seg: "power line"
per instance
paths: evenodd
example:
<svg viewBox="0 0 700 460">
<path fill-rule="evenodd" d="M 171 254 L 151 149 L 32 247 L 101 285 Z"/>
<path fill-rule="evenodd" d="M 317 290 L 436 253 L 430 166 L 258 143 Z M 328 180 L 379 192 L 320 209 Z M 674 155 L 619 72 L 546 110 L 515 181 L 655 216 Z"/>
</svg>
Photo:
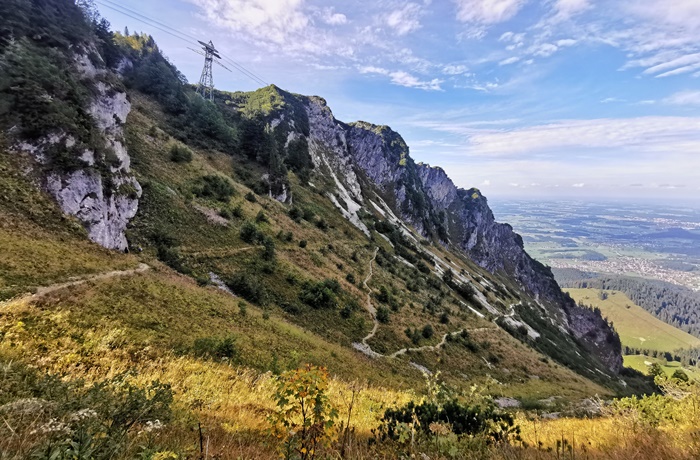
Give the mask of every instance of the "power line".
<svg viewBox="0 0 700 460">
<path fill-rule="evenodd" d="M 182 32 L 164 23 L 151 18 L 144 14 L 134 10 L 115 3 L 110 0 L 96 0 L 97 3 L 107 8 L 150 26 L 181 40 L 191 44 L 199 46 L 199 39 L 190 34 Z M 245 67 L 241 64 L 222 54 L 221 59 L 228 63 L 241 73 L 255 82 L 264 86 L 268 86 L 268 83 L 259 76 Z"/>
<path fill-rule="evenodd" d="M 180 35 L 187 37 L 198 42 L 199 38 L 185 32 L 182 32 L 169 25 L 159 21 L 151 18 L 139 12 L 122 5 L 110 0 L 97 0 L 97 2 L 102 4 L 107 3 L 113 6 L 113 8 L 118 8 L 125 11 L 151 22 L 176 32 Z"/>
<path fill-rule="evenodd" d="M 137 17 L 106 4 L 99 1 L 95 2 L 99 4 L 114 11 L 146 24 L 172 36 L 178 38 L 191 44 L 197 44 L 197 43 L 178 35 L 163 28 L 157 26 Z"/>
</svg>

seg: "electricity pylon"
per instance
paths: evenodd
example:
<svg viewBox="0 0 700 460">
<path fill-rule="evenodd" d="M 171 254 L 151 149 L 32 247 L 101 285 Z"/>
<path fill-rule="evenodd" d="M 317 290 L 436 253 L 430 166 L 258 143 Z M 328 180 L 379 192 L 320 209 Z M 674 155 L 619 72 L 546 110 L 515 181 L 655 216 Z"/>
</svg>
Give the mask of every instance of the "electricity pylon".
<svg viewBox="0 0 700 460">
<path fill-rule="evenodd" d="M 232 71 L 218 61 L 221 57 L 215 48 L 212 42 L 207 43 L 197 40 L 202 46 L 203 52 L 190 48 L 193 51 L 205 57 L 204 68 L 203 68 L 196 92 L 205 99 L 213 100 L 214 87 L 212 67 L 213 62 L 217 64 L 230 72 Z"/>
</svg>

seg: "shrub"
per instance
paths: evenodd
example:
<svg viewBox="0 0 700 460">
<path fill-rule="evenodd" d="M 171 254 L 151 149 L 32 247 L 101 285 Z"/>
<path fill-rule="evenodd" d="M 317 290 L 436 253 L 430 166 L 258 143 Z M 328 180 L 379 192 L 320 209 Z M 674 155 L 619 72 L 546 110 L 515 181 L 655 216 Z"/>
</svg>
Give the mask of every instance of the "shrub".
<svg viewBox="0 0 700 460">
<path fill-rule="evenodd" d="M 228 336 L 223 338 L 205 337 L 196 339 L 192 347 L 192 352 L 196 357 L 208 358 L 231 359 L 235 357 L 237 353 L 234 336 Z"/>
<path fill-rule="evenodd" d="M 330 445 L 334 426 L 338 413 L 331 405 L 327 394 L 328 386 L 328 373 L 325 368 L 309 365 L 304 368 L 286 372 L 277 378 L 277 386 L 274 397 L 277 408 L 268 420 L 271 425 L 270 434 L 282 441 L 278 449 L 281 458 L 287 459 L 298 458 L 302 460 L 314 459 L 320 450 Z"/>
<path fill-rule="evenodd" d="M 449 315 L 447 312 L 443 312 L 440 317 L 440 323 L 443 324 L 449 324 Z"/>
<path fill-rule="evenodd" d="M 315 217 L 315 213 L 310 209 L 309 208 L 305 208 L 303 211 L 303 219 L 309 222 L 311 222 L 313 221 Z"/>
<path fill-rule="evenodd" d="M 376 315 L 376 319 L 380 322 L 385 324 L 389 323 L 390 316 L 389 311 L 386 307 L 382 306 L 380 306 L 377 310 Z"/>
<path fill-rule="evenodd" d="M 258 202 L 254 193 L 249 191 L 245 196 L 245 199 L 250 202 L 253 203 Z"/>
<path fill-rule="evenodd" d="M 307 247 L 307 241 L 305 240 L 300 240 L 299 243 L 299 247 L 302 248 L 302 249 Z"/>
<path fill-rule="evenodd" d="M 433 327 L 429 324 L 424 326 L 421 332 L 422 336 L 427 339 L 431 339 L 434 335 L 434 331 Z"/>
<path fill-rule="evenodd" d="M 276 256 L 275 248 L 275 244 L 272 238 L 265 236 L 262 242 L 264 246 L 264 250 L 262 254 L 262 259 L 271 262 L 275 260 Z"/>
<path fill-rule="evenodd" d="M 401 432 L 408 426 L 418 430 L 420 434 L 429 437 L 433 434 L 431 430 L 431 425 L 439 423 L 450 427 L 450 431 L 458 436 L 468 436 L 483 435 L 493 442 L 506 441 L 512 435 L 519 439 L 520 428 L 514 424 L 514 419 L 512 415 L 498 410 L 491 404 L 475 405 L 471 406 L 462 403 L 456 399 L 451 399 L 443 404 L 426 400 L 418 405 L 412 400 L 404 406 L 397 409 L 387 409 L 382 418 L 378 433 L 382 439 L 400 440 Z"/>
<path fill-rule="evenodd" d="M 337 307 L 337 299 L 336 295 L 341 291 L 340 285 L 337 280 L 331 279 L 327 279 L 316 283 L 310 282 L 305 282 L 302 287 L 299 297 L 300 301 L 316 309 L 329 309 Z"/>
<path fill-rule="evenodd" d="M 238 218 L 242 218 L 244 215 L 242 207 L 240 203 L 239 203 L 232 209 L 231 210 L 231 215 L 234 217 Z"/>
<path fill-rule="evenodd" d="M 256 223 L 267 223 L 270 221 L 269 220 L 266 215 L 261 209 L 256 216 Z"/>
<path fill-rule="evenodd" d="M 290 218 L 296 222 L 299 222 L 303 216 L 303 212 L 300 208 L 296 207 L 292 207 L 289 211 L 288 213 Z"/>
<path fill-rule="evenodd" d="M 254 244 L 260 241 L 264 237 L 254 223 L 250 221 L 246 221 L 242 226 L 239 233 L 240 238 L 245 242 L 250 244 Z"/>
<path fill-rule="evenodd" d="M 316 226 L 320 229 L 324 231 L 328 229 L 329 226 L 327 222 L 322 218 L 318 218 L 320 219 L 316 222 Z"/>
<path fill-rule="evenodd" d="M 417 269 L 421 272 L 425 274 L 429 274 L 430 272 L 430 268 L 422 261 L 418 261 L 415 265 Z"/>
<path fill-rule="evenodd" d="M 219 201 L 226 202 L 235 194 L 235 189 L 229 180 L 219 175 L 208 175 L 200 178 L 194 187 L 192 192 L 197 196 L 203 198 L 213 198 Z"/>
<path fill-rule="evenodd" d="M 346 276 L 346 280 L 351 284 L 355 284 L 356 280 L 354 274 L 352 273 L 348 273 Z"/>
<path fill-rule="evenodd" d="M 179 163 L 187 163 L 191 162 L 193 158 L 193 154 L 191 150 L 185 146 L 178 144 L 174 144 L 170 150 L 170 158 L 172 162 Z"/>
<path fill-rule="evenodd" d="M 239 272 L 227 279 L 226 284 L 232 291 L 247 300 L 254 303 L 263 304 L 267 301 L 267 291 L 264 285 L 258 277 L 244 272 Z"/>
</svg>

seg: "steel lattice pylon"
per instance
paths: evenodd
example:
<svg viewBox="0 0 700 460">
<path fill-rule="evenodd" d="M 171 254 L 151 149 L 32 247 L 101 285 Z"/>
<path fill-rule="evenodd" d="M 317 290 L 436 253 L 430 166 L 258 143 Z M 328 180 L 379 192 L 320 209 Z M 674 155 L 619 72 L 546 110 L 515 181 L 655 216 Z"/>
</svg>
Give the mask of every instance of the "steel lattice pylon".
<svg viewBox="0 0 700 460">
<path fill-rule="evenodd" d="M 199 41 L 202 46 L 204 53 L 194 50 L 193 51 L 197 52 L 205 57 L 205 62 L 197 88 L 196 92 L 202 96 L 205 99 L 213 100 L 214 88 L 212 66 L 214 62 L 214 58 L 221 59 L 221 58 L 214 46 L 212 42 L 206 43 Z M 216 63 L 230 71 L 230 70 L 217 61 Z"/>
</svg>

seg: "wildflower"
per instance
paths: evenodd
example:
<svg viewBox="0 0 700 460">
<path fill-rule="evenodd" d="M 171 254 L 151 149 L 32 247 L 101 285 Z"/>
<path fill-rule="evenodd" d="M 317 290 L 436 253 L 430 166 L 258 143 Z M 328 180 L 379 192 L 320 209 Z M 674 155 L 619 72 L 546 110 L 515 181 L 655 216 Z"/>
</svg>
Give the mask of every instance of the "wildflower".
<svg viewBox="0 0 700 460">
<path fill-rule="evenodd" d="M 61 434 L 70 435 L 72 432 L 68 425 L 60 421 L 55 418 L 52 418 L 45 424 L 36 429 L 31 431 L 30 434 Z"/>
<path fill-rule="evenodd" d="M 69 420 L 72 422 L 78 422 L 82 421 L 86 419 L 97 417 L 96 411 L 86 408 L 87 409 L 82 409 L 70 415 Z"/>
<path fill-rule="evenodd" d="M 142 430 L 139 431 L 138 434 L 146 433 L 150 433 L 152 432 L 161 430 L 165 425 L 159 420 L 157 419 L 153 421 L 147 421 L 145 425 Z"/>
</svg>

